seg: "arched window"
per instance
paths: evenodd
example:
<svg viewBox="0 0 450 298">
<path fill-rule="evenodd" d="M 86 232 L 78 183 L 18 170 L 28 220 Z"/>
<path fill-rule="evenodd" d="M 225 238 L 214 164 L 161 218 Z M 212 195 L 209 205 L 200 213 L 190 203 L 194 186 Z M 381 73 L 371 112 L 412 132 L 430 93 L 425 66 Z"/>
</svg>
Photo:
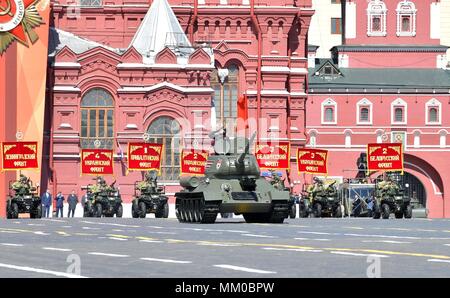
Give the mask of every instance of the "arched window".
<svg viewBox="0 0 450 298">
<path fill-rule="evenodd" d="M 239 94 L 239 70 L 238 65 L 232 64 L 225 69 L 217 69 L 213 72 L 211 80 L 211 85 L 214 90 L 214 104 L 216 109 L 217 121 L 217 126 L 220 127 L 225 126 L 231 135 L 236 128 L 237 110 L 237 105 Z"/>
<path fill-rule="evenodd" d="M 333 108 L 329 107 L 325 109 L 325 122 L 333 122 L 334 120 L 334 112 Z"/>
<path fill-rule="evenodd" d="M 333 99 L 329 98 L 323 101 L 321 105 L 321 109 L 322 115 L 321 120 L 322 118 L 322 124 L 337 124 L 337 104 Z"/>
<path fill-rule="evenodd" d="M 399 2 L 396 10 L 397 14 L 397 36 L 416 36 L 416 15 L 417 11 L 413 2 L 409 1 L 403 1 Z"/>
<path fill-rule="evenodd" d="M 386 36 L 386 16 L 387 10 L 386 6 L 384 2 L 380 0 L 373 0 L 369 2 L 367 10 L 367 36 Z"/>
<path fill-rule="evenodd" d="M 395 122 L 402 122 L 404 121 L 403 112 L 403 108 L 399 107 L 395 108 Z"/>
<path fill-rule="evenodd" d="M 398 98 L 391 103 L 391 123 L 397 125 L 406 125 L 407 123 L 407 104 L 403 99 L 399 98 Z"/>
<path fill-rule="evenodd" d="M 438 122 L 438 109 L 434 107 L 433 107 L 429 109 L 429 122 Z"/>
<path fill-rule="evenodd" d="M 150 142 L 162 144 L 164 149 L 161 162 L 161 179 L 167 181 L 173 181 L 178 180 L 180 173 L 180 162 L 181 128 L 178 122 L 171 117 L 161 116 L 154 120 L 147 129 L 147 133 L 150 135 Z"/>
<path fill-rule="evenodd" d="M 426 124 L 429 125 L 440 125 L 441 123 L 441 107 L 442 105 L 440 101 L 434 98 L 433 98 L 426 103 L 426 107 L 425 111 L 426 115 Z"/>
<path fill-rule="evenodd" d="M 94 144 L 96 140 L 100 141 L 100 148 L 112 149 L 114 145 L 114 102 L 110 93 L 104 89 L 98 88 L 94 88 L 87 92 L 83 97 L 81 101 L 81 148 L 97 148 Z"/>
<path fill-rule="evenodd" d="M 361 107 L 360 116 L 360 120 L 361 122 L 365 122 L 369 121 L 369 109 L 365 107 L 363 107 L 362 109 Z"/>
</svg>

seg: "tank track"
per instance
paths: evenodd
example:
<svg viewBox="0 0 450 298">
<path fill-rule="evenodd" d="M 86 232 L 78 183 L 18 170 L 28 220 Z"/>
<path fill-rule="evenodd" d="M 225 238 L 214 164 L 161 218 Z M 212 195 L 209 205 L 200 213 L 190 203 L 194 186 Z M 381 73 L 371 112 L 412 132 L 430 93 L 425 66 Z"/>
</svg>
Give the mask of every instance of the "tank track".
<svg viewBox="0 0 450 298">
<path fill-rule="evenodd" d="M 251 213 L 243 214 L 244 217 L 247 223 L 283 223 L 285 218 L 287 218 L 289 213 L 289 206 L 287 202 L 278 202 L 276 203 L 272 203 L 273 207 L 271 212 L 267 213 Z"/>
<path fill-rule="evenodd" d="M 188 196 L 190 197 L 180 198 L 177 197 L 176 202 L 176 215 L 179 222 L 184 223 L 195 223 L 210 224 L 215 223 L 219 210 L 220 202 L 205 202 L 204 197 L 200 197 Z"/>
</svg>

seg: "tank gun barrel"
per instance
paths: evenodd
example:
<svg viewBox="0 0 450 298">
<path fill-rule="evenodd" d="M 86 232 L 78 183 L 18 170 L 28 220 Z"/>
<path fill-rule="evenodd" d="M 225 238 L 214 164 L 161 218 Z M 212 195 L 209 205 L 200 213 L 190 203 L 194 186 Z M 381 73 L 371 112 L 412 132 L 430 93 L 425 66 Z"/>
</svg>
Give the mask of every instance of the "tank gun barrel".
<svg viewBox="0 0 450 298">
<path fill-rule="evenodd" d="M 253 143 L 256 136 L 256 132 L 254 132 L 248 143 L 246 145 L 244 152 L 239 156 L 238 160 L 237 160 L 239 164 L 243 164 L 244 160 L 246 155 L 248 155 L 250 151 L 250 147 Z"/>
</svg>

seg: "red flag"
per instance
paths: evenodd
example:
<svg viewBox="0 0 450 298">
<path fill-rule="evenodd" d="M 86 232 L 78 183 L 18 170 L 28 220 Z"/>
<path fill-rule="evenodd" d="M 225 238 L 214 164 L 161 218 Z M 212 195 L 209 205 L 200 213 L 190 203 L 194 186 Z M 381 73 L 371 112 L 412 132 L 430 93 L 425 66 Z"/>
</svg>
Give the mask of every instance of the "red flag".
<svg viewBox="0 0 450 298">
<path fill-rule="evenodd" d="M 248 103 L 246 94 L 244 94 L 238 99 L 237 106 L 237 116 L 241 123 L 245 123 L 244 130 L 245 128 L 245 134 L 247 134 L 248 124 Z M 238 130 L 242 129 L 242 127 L 238 127 Z"/>
</svg>

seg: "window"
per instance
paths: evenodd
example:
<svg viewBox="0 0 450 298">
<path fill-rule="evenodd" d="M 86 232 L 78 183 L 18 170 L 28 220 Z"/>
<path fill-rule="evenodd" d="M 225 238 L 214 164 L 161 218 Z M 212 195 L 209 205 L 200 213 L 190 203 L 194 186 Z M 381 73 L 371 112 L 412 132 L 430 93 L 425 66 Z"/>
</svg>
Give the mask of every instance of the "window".
<svg viewBox="0 0 450 298">
<path fill-rule="evenodd" d="M 100 146 L 97 148 L 112 149 L 114 145 L 114 102 L 110 93 L 103 89 L 95 88 L 87 92 L 83 97 L 81 103 L 81 148 L 96 148 L 95 142 L 99 141 Z"/>
<path fill-rule="evenodd" d="M 396 11 L 397 13 L 397 36 L 416 36 L 416 15 L 417 11 L 413 2 L 409 1 L 402 1 L 398 3 Z"/>
<path fill-rule="evenodd" d="M 395 108 L 395 122 L 404 122 L 404 112 L 403 107 L 399 107 Z"/>
<path fill-rule="evenodd" d="M 342 32 L 342 23 L 341 18 L 331 18 L 331 34 L 341 34 Z"/>
<path fill-rule="evenodd" d="M 322 124 L 337 124 L 337 104 L 333 99 L 329 98 L 322 102 L 322 107 L 321 105 L 322 113 Z"/>
<path fill-rule="evenodd" d="M 154 120 L 147 129 L 147 132 L 150 136 L 150 142 L 161 144 L 163 144 L 163 150 L 164 150 L 161 161 L 161 174 L 162 180 L 169 181 L 174 181 L 179 179 L 180 171 L 180 166 L 181 128 L 178 122 L 171 117 L 161 116 Z"/>
<path fill-rule="evenodd" d="M 400 125 L 398 124 L 403 125 L 407 124 L 407 104 L 403 99 L 399 98 L 397 99 L 391 103 L 391 123 L 393 124 Z"/>
<path fill-rule="evenodd" d="M 101 6 L 102 4 L 102 0 L 80 0 L 80 6 L 92 6 L 90 7 Z"/>
<path fill-rule="evenodd" d="M 329 61 L 326 61 L 323 65 L 318 68 L 314 75 L 326 80 L 332 80 L 341 77 L 342 75 L 338 68 Z"/>
<path fill-rule="evenodd" d="M 357 124 L 369 125 L 372 124 L 372 103 L 368 99 L 364 98 L 357 103 Z"/>
<path fill-rule="evenodd" d="M 367 10 L 367 36 L 386 36 L 386 16 L 387 10 L 386 6 L 384 2 L 380 0 L 373 0 L 369 2 Z"/>
<path fill-rule="evenodd" d="M 325 109 L 325 122 L 333 122 L 334 120 L 334 109 L 330 107 Z"/>
<path fill-rule="evenodd" d="M 441 123 L 441 102 L 436 99 L 433 98 L 426 103 L 426 107 L 425 111 L 426 115 L 426 124 L 429 125 L 440 125 Z"/>
<path fill-rule="evenodd" d="M 237 103 L 239 95 L 239 68 L 233 64 L 225 69 L 215 70 L 212 75 L 211 85 L 215 92 L 214 95 L 214 104 L 216 109 L 217 119 L 217 126 L 220 127 L 225 126 L 230 136 L 236 131 L 237 111 Z"/>
</svg>

